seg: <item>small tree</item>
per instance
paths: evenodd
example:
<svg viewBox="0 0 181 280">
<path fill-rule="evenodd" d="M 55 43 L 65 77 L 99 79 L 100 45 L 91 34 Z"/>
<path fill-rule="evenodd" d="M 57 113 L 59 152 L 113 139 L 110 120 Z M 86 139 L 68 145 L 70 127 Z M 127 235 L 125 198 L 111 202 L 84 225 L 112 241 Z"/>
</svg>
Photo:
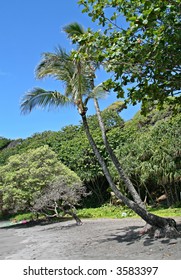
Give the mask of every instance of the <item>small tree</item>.
<svg viewBox="0 0 181 280">
<path fill-rule="evenodd" d="M 58 176 L 55 180 L 45 187 L 35 201 L 32 210 L 35 212 L 39 212 L 45 214 L 46 217 L 59 217 L 63 216 L 67 214 L 71 215 L 76 221 L 77 225 L 81 225 L 82 223 L 78 216 L 76 215 L 75 206 L 78 205 L 82 197 L 84 197 L 88 195 L 85 188 L 82 184 L 78 177 L 72 183 L 69 176 L 63 176 Z"/>
<path fill-rule="evenodd" d="M 32 207 L 35 197 L 51 182 L 59 175 L 66 176 L 70 185 L 73 182 L 80 182 L 79 177 L 67 167 L 59 161 L 56 154 L 46 145 L 42 147 L 35 149 L 31 149 L 19 155 L 18 154 L 10 157 L 8 160 L 6 165 L 0 167 L 0 192 L 2 204 L 2 211 L 14 213 L 18 211 L 23 211 L 27 210 Z"/>
</svg>

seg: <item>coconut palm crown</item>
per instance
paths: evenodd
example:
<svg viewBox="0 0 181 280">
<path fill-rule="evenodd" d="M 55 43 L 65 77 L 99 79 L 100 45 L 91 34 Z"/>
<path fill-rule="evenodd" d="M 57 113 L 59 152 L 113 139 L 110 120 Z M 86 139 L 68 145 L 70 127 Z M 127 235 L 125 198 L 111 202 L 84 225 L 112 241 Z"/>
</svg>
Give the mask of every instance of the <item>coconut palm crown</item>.
<svg viewBox="0 0 181 280">
<path fill-rule="evenodd" d="M 65 87 L 65 92 L 61 93 L 57 91 L 48 91 L 41 88 L 35 88 L 27 92 L 23 98 L 21 104 L 21 109 L 22 113 L 27 113 L 32 111 L 36 107 L 49 107 L 47 108 L 54 107 L 63 106 L 71 104 L 77 107 L 80 114 L 85 114 L 87 108 L 86 106 L 89 99 L 90 87 L 89 77 L 89 73 L 85 66 L 81 62 L 77 61 L 75 62 L 67 52 L 60 47 L 57 47 L 54 53 L 49 52 L 43 53 L 42 59 L 36 68 L 35 73 L 37 78 L 40 79 L 50 76 L 57 80 L 61 81 Z"/>
</svg>

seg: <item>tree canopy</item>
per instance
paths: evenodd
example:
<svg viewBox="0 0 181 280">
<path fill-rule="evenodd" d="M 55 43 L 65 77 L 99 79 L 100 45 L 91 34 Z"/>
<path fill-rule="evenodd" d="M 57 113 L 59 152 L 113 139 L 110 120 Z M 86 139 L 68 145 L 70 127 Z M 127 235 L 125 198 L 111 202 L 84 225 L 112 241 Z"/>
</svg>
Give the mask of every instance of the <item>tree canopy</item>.
<svg viewBox="0 0 181 280">
<path fill-rule="evenodd" d="M 66 179 L 68 186 L 76 182 L 80 182 L 79 177 L 72 171 L 58 160 L 57 155 L 46 145 L 34 149 L 30 149 L 26 152 L 9 157 L 6 164 L 0 167 L 0 185 L 1 203 L 2 211 L 13 212 L 21 211 L 30 209 L 36 197 L 40 194 L 41 190 L 47 186 L 50 182 L 60 175 Z"/>
<path fill-rule="evenodd" d="M 98 63 L 102 63 L 107 71 L 113 73 L 113 78 L 110 78 L 105 84 L 105 89 L 113 89 L 118 95 L 118 97 L 123 97 L 128 102 L 135 104 L 142 101 L 142 111 L 146 113 L 150 108 L 151 105 L 156 104 L 160 107 L 166 102 L 179 105 L 181 100 L 180 94 L 181 86 L 181 5 L 180 0 L 165 1 L 159 0 L 147 1 L 149 0 L 109 0 L 104 1 L 92 0 L 79 0 L 78 2 L 83 8 L 83 12 L 87 13 L 94 21 L 98 20 L 99 24 L 103 26 L 102 31 L 93 32 L 89 29 L 81 36 L 74 36 L 74 41 L 79 43 L 80 47 L 78 56 L 79 55 L 86 60 L 92 59 Z M 89 48 L 89 56 L 85 50 Z M 169 98 L 175 96 L 175 99 Z"/>
</svg>

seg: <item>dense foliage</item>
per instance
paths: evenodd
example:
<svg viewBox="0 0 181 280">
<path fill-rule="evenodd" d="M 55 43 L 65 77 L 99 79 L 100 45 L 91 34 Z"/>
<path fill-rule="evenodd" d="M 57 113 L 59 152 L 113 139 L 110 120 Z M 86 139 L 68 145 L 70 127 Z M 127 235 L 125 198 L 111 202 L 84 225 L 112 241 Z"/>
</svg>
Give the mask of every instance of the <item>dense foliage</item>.
<svg viewBox="0 0 181 280">
<path fill-rule="evenodd" d="M 38 133 L 24 140 L 18 141 L 17 145 L 12 147 L 6 148 L 0 151 L 0 159 L 3 159 L 0 169 L 1 195 L 3 190 L 5 195 L 3 199 L 4 209 L 13 210 L 15 205 L 17 210 L 29 207 L 32 202 L 32 198 L 36 190 L 39 190 L 61 172 L 62 168 L 62 163 L 68 167 L 80 177 L 92 195 L 85 200 L 84 206 L 94 207 L 102 204 L 109 200 L 109 191 L 107 182 L 92 152 L 87 140 L 81 124 L 76 126 L 68 126 L 57 132 L 47 131 L 42 133 Z M 179 201 L 179 194 L 181 190 L 181 170 L 180 166 L 181 158 L 180 142 L 181 128 L 181 118 L 180 114 L 173 115 L 172 108 L 167 106 L 164 110 L 160 111 L 154 109 L 145 117 L 138 112 L 132 120 L 125 122 L 118 116 L 116 112 L 104 111 L 102 116 L 107 120 L 106 125 L 107 133 L 111 146 L 115 151 L 124 168 L 129 175 L 136 188 L 140 192 L 143 199 L 147 196 L 147 202 L 151 204 L 155 203 L 156 198 L 165 193 L 167 194 L 169 206 Z M 88 119 L 92 133 L 95 138 L 100 150 L 106 161 L 116 182 L 124 193 L 124 187 L 115 169 L 109 160 L 103 144 L 96 116 L 90 116 Z"/>
<path fill-rule="evenodd" d="M 30 149 L 26 152 L 9 157 L 6 164 L 0 167 L 0 191 L 1 199 L 0 198 L 1 209 L 0 210 L 5 213 L 12 212 L 10 213 L 15 213 L 19 211 L 28 210 L 31 208 L 34 203 L 34 200 L 40 195 L 42 190 L 49 185 L 51 181 L 60 176 L 65 180 L 66 180 L 68 185 L 75 183 L 80 183 L 79 177 L 72 171 L 67 167 L 60 162 L 57 157 L 55 153 L 46 145 L 45 145 L 35 149 Z"/>
<path fill-rule="evenodd" d="M 144 195 L 148 197 L 148 201 L 152 202 L 154 198 L 159 196 L 164 193 L 167 195 L 167 202 L 169 206 L 179 201 L 179 195 L 181 176 L 181 171 L 180 167 L 181 157 L 180 151 L 181 141 L 180 134 L 181 136 L 181 119 L 179 115 L 164 120 L 164 113 L 161 118 L 161 112 L 155 110 L 155 114 L 151 119 L 149 115 L 146 119 L 138 113 L 135 117 L 132 122 L 128 122 L 125 128 L 125 132 L 129 132 L 132 125 L 138 128 L 132 135 L 131 134 L 124 145 L 119 145 L 116 149 L 117 154 L 126 171 L 138 187 L 140 191 L 144 193 Z M 158 121 L 154 122 L 158 117 Z M 160 115 L 161 119 L 159 119 Z"/>
<path fill-rule="evenodd" d="M 78 3 L 82 6 L 82 11 L 86 13 L 91 17 L 93 21 L 97 21 L 103 27 L 101 31 L 93 32 L 89 29 L 86 33 L 81 36 L 74 36 L 74 42 L 78 42 L 81 47 L 76 55 L 80 55 L 82 59 L 89 60 L 91 59 L 98 63 L 102 63 L 106 70 L 113 73 L 113 78 L 109 79 L 105 84 L 106 88 L 111 88 L 118 93 L 118 96 L 126 98 L 127 102 L 136 103 L 142 101 L 142 107 L 144 112 L 149 110 L 150 103 L 157 103 L 160 107 L 165 102 L 175 103 L 180 104 L 181 76 L 181 4 L 180 0 L 165 1 L 161 0 L 155 0 L 151 1 L 145 0 L 79 0 Z M 170 99 L 169 96 L 176 96 L 176 99 Z"/>
<path fill-rule="evenodd" d="M 0 137 L 0 150 L 1 150 L 6 147 L 8 146 L 8 144 L 12 141 L 9 139 L 7 139 L 3 137 Z"/>
</svg>

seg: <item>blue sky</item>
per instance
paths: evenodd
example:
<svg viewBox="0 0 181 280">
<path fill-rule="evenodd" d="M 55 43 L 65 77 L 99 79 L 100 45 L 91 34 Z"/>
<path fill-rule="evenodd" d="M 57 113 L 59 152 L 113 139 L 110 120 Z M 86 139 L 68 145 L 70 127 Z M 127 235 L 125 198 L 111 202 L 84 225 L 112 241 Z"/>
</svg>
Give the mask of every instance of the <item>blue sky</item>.
<svg viewBox="0 0 181 280">
<path fill-rule="evenodd" d="M 19 0 L 2 0 L 0 6 L 0 34 L 1 38 L 0 51 L 0 131 L 0 136 L 12 139 L 23 138 L 29 137 L 35 133 L 47 130 L 57 131 L 67 125 L 79 123 L 80 117 L 75 109 L 65 108 L 52 111 L 47 111 L 39 109 L 35 110 L 29 115 L 21 115 L 20 110 L 20 102 L 25 92 L 35 87 L 41 87 L 45 89 L 63 91 L 61 84 L 51 79 L 35 80 L 34 70 L 41 58 L 42 52 L 51 51 L 58 45 L 70 50 L 71 48 L 70 42 L 62 31 L 62 27 L 69 23 L 77 21 L 86 28 L 90 27 L 94 30 L 101 28 L 95 24 L 97 23 L 92 23 L 87 14 L 82 14 L 76 0 Z M 107 98 L 100 102 L 102 110 L 116 100 L 116 95 L 112 94 Z M 128 108 L 123 114 L 123 118 L 128 119 L 132 117 L 138 109 L 138 106 Z M 97 83 L 101 82 L 108 77 L 101 72 L 97 78 Z M 94 114 L 93 106 L 91 105 L 88 112 L 90 114 Z"/>
</svg>

